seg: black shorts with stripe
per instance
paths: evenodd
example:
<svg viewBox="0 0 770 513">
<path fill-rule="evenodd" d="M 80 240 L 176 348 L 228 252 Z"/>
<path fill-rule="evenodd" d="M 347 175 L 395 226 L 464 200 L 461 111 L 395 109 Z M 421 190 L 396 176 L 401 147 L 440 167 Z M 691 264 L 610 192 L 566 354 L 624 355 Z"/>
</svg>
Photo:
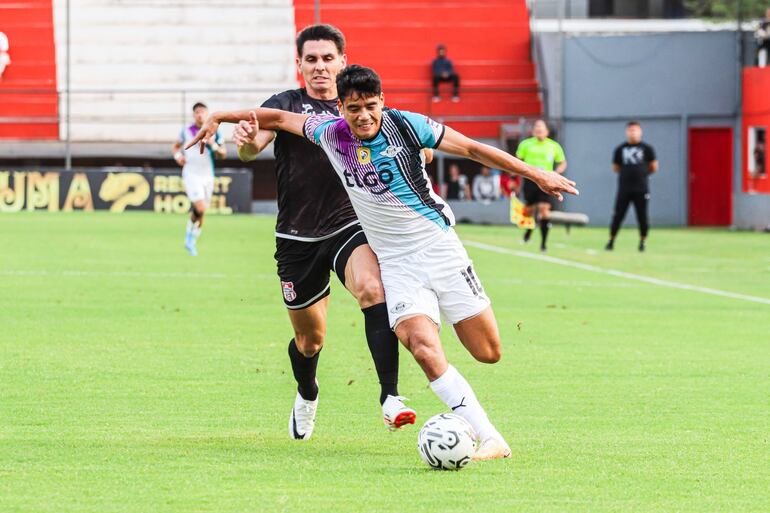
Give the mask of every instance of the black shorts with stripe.
<svg viewBox="0 0 770 513">
<path fill-rule="evenodd" d="M 330 272 L 335 272 L 343 285 L 345 284 L 345 268 L 352 253 L 357 247 L 368 243 L 360 225 L 354 225 L 329 238 L 318 241 L 303 241 L 277 237 L 275 258 L 281 283 L 281 291 L 287 308 L 297 310 L 307 308 L 330 294 Z"/>
<path fill-rule="evenodd" d="M 540 203 L 549 203 L 553 208 L 553 198 L 541 189 L 536 183 L 528 179 L 523 179 L 523 191 L 524 201 L 527 206 L 531 206 Z"/>
</svg>

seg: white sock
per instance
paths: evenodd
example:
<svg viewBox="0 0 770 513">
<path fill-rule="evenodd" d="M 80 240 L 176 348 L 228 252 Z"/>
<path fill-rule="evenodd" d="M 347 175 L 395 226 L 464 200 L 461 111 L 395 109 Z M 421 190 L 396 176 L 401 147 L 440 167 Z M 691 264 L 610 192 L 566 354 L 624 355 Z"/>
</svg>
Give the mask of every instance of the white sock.
<svg viewBox="0 0 770 513">
<path fill-rule="evenodd" d="M 450 364 L 445 373 L 430 384 L 433 391 L 454 413 L 462 417 L 470 423 L 480 440 L 493 436 L 500 436 L 489 420 L 486 413 L 476 397 L 470 385 L 460 373 Z"/>
<path fill-rule="evenodd" d="M 196 239 L 200 236 L 202 229 L 202 228 L 199 221 L 193 224 L 192 230 L 191 232 L 193 237 Z"/>
</svg>

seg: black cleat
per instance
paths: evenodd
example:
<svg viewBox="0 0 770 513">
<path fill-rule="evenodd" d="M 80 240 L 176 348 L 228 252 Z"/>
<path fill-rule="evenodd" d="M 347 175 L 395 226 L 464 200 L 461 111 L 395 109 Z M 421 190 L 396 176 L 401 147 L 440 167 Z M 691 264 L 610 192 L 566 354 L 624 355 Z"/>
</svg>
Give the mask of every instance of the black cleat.
<svg viewBox="0 0 770 513">
<path fill-rule="evenodd" d="M 646 248 L 645 241 L 643 240 L 639 242 L 639 244 L 638 248 L 639 252 L 644 252 Z"/>
<path fill-rule="evenodd" d="M 613 251 L 614 249 L 614 242 L 615 241 L 611 240 L 607 242 L 604 249 L 607 251 Z"/>
</svg>

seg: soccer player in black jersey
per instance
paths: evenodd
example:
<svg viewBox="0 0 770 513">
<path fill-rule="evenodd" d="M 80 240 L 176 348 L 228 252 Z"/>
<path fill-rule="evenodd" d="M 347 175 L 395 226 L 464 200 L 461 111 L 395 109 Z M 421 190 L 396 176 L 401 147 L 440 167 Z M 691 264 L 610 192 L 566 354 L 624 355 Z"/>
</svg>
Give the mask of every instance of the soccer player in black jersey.
<svg viewBox="0 0 770 513">
<path fill-rule="evenodd" d="M 397 390 L 398 368 L 398 340 L 390 327 L 377 258 L 369 246 L 347 195 L 322 149 L 302 137 L 283 131 L 259 130 L 256 118 L 237 125 L 233 135 L 241 160 L 250 161 L 274 140 L 278 197 L 278 214 L 276 230 L 276 258 L 283 296 L 295 334 L 288 350 L 298 391 L 289 421 L 289 434 L 292 438 L 306 440 L 312 435 L 318 401 L 318 386 L 315 377 L 319 354 L 325 340 L 330 271 L 334 271 L 343 284 L 357 300 L 364 314 L 366 336 L 381 386 L 380 400 L 385 424 L 392 429 L 414 423 L 415 411 L 405 406 Z M 284 91 L 269 98 L 262 106 L 298 113 L 311 114 L 326 112 L 338 115 L 336 75 L 346 64 L 344 35 L 331 25 L 313 25 L 300 32 L 297 38 L 297 65 L 307 88 Z"/>
<path fill-rule="evenodd" d="M 614 242 L 630 204 L 633 203 L 639 228 L 640 239 L 638 248 L 640 252 L 644 251 L 649 228 L 648 208 L 649 194 L 648 177 L 658 170 L 658 163 L 655 152 L 652 146 L 642 142 L 642 129 L 638 121 L 630 121 L 626 127 L 626 135 L 627 141 L 616 148 L 613 154 L 613 171 L 618 174 L 618 187 L 610 230 L 610 238 L 604 249 L 608 251 L 614 250 Z"/>
</svg>

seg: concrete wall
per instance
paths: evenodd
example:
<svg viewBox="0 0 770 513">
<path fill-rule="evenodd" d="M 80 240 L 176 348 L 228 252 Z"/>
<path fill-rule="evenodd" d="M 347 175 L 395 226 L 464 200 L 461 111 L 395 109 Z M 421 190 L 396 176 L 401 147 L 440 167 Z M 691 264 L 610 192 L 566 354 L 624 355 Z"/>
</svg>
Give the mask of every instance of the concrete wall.
<svg viewBox="0 0 770 513">
<path fill-rule="evenodd" d="M 612 35 L 536 33 L 543 57 L 541 64 L 552 93 L 549 105 L 552 118 L 561 128 L 560 139 L 564 146 L 569 164 L 568 174 L 580 184 L 581 197 L 566 200 L 565 209 L 588 213 L 593 225 L 609 224 L 617 182 L 610 165 L 612 149 L 624 140 L 624 124 L 631 119 L 640 119 L 644 130 L 644 139 L 656 148 L 661 170 L 651 180 L 651 218 L 656 225 L 686 225 L 688 218 L 688 182 L 687 139 L 689 126 L 728 126 L 734 130 L 734 223 L 741 228 L 770 225 L 770 195 L 743 195 L 740 182 L 741 158 L 738 47 L 735 33 L 728 31 Z M 626 224 L 634 224 L 633 215 L 628 215 Z"/>
</svg>

